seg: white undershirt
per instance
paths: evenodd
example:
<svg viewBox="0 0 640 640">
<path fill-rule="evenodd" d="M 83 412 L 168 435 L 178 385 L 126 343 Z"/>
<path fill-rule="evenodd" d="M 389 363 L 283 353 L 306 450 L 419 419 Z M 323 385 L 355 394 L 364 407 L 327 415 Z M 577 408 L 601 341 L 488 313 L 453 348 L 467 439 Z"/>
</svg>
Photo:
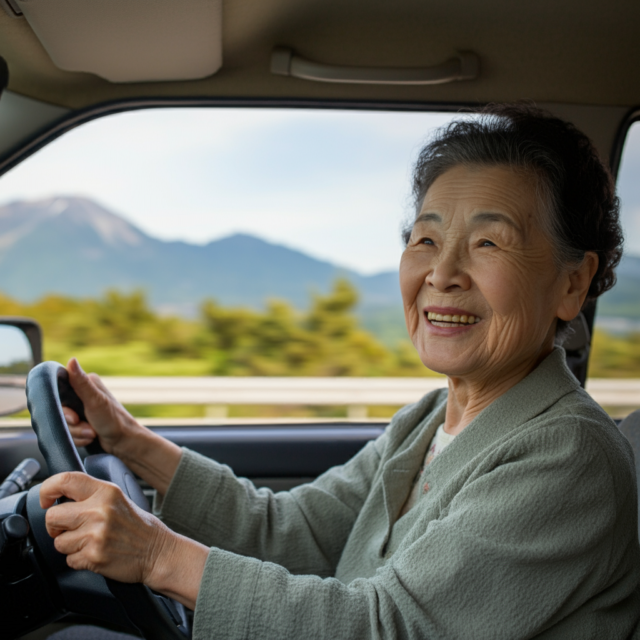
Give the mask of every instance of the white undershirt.
<svg viewBox="0 0 640 640">
<path fill-rule="evenodd" d="M 428 491 L 428 486 L 424 485 L 421 481 L 424 472 L 426 468 L 436 456 L 440 454 L 453 440 L 457 436 L 449 434 L 444 431 L 444 422 L 438 428 L 427 449 L 423 462 L 415 479 L 410 493 L 402 509 L 399 517 L 405 515 L 416 503 L 421 493 Z"/>
</svg>

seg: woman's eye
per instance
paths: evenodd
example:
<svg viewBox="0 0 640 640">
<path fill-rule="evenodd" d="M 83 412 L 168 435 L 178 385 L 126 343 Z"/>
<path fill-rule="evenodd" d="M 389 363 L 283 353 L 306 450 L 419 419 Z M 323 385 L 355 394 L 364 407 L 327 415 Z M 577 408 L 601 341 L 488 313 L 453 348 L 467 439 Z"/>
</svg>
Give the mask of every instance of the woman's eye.
<svg viewBox="0 0 640 640">
<path fill-rule="evenodd" d="M 483 240 L 482 242 L 481 240 L 480 246 L 484 247 L 495 246 L 496 246 L 494 243 L 488 240 Z"/>
<path fill-rule="evenodd" d="M 419 244 L 432 245 L 434 244 L 433 240 L 430 238 L 422 238 L 419 242 Z"/>
</svg>

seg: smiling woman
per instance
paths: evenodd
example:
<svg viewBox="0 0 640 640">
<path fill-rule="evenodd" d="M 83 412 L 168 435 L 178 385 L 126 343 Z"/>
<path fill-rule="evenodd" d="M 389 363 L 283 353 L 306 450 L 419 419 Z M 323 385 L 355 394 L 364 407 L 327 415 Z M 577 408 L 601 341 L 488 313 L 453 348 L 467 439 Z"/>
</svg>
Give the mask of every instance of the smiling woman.
<svg viewBox="0 0 640 640">
<path fill-rule="evenodd" d="M 552 351 L 558 320 L 570 321 L 578 314 L 597 266 L 596 254 L 589 251 L 574 269 L 559 271 L 555 267 L 553 244 L 538 223 L 538 201 L 532 180 L 507 167 L 471 167 L 457 166 L 436 179 L 428 191 L 401 262 L 401 283 L 409 332 L 425 366 L 448 375 L 452 387 L 476 398 L 469 413 L 451 419 L 450 429 L 460 430 L 490 402 L 523 378 Z M 453 411 L 455 394 L 449 400 L 449 410 Z M 480 394 L 471 391 L 471 384 Z"/>
<path fill-rule="evenodd" d="M 525 106 L 494 107 L 476 122 L 455 123 L 440 133 L 421 155 L 415 174 L 417 214 L 409 232 L 401 266 L 402 295 L 409 332 L 424 364 L 447 375 L 450 388 L 434 391 L 396 414 L 385 433 L 342 466 L 288 492 L 258 490 L 224 466 L 173 444 L 143 427 L 120 406 L 96 376 L 87 376 L 75 360 L 69 363 L 70 381 L 83 401 L 88 423 L 70 409 L 64 409 L 76 444 L 86 444 L 95 437 L 158 491 L 154 517 L 138 512 L 113 486 L 74 472 L 47 479 L 40 494 L 49 532 L 72 567 L 91 570 L 122 581 L 139 581 L 195 609 L 194 638 L 300 638 L 373 638 L 575 638 L 630 638 L 640 619 L 640 553 L 633 454 L 627 441 L 567 368 L 564 349 L 555 345 L 558 325 L 577 316 L 585 302 L 612 285 L 622 243 L 612 179 L 587 139 L 567 123 Z M 53 505 L 63 495 L 76 501 Z M 449 150 L 467 151 L 466 161 Z"/>
</svg>

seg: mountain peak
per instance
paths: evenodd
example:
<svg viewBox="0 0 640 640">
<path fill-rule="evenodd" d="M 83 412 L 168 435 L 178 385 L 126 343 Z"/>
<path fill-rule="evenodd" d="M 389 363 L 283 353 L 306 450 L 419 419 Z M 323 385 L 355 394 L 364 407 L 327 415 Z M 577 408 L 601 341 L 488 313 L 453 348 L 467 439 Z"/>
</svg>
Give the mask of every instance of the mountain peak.
<svg viewBox="0 0 640 640">
<path fill-rule="evenodd" d="M 349 277 L 363 294 L 363 303 L 372 298 L 377 302 L 398 304 L 397 276 L 373 280 L 286 246 L 245 233 L 238 233 L 215 240 L 203 246 L 177 241 L 164 241 L 150 236 L 90 199 L 62 195 L 57 197 L 34 201 L 13 202 L 0 208 L 0 291 L 23 300 L 31 300 L 50 292 L 76 296 L 96 296 L 109 287 L 129 291 L 135 288 L 144 289 L 154 306 L 176 309 L 194 309 L 204 298 L 214 298 L 222 304 L 259 308 L 270 298 L 286 299 L 300 309 L 308 305 L 311 293 L 329 291 L 336 277 Z"/>
<path fill-rule="evenodd" d="M 0 207 L 0 248 L 7 249 L 42 226 L 55 221 L 56 225 L 66 222 L 75 227 L 89 229 L 106 245 L 113 247 L 121 246 L 136 247 L 149 238 L 144 233 L 121 217 L 109 211 L 91 199 L 78 196 L 57 196 L 50 198 L 32 201 L 16 201 Z"/>
</svg>

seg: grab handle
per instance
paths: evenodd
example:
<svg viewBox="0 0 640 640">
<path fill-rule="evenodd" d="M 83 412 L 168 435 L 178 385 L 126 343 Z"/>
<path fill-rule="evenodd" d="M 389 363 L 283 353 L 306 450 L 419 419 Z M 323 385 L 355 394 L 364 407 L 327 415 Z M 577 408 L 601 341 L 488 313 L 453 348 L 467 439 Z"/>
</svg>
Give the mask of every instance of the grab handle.
<svg viewBox="0 0 640 640">
<path fill-rule="evenodd" d="M 322 82 L 361 84 L 416 85 L 430 85 L 476 79 L 479 74 L 479 57 L 473 52 L 458 52 L 456 56 L 437 66 L 418 68 L 387 68 L 340 66 L 317 63 L 298 56 L 290 48 L 278 47 L 272 52 L 271 63 L 271 72 L 276 75 L 288 76 L 308 80 Z"/>
</svg>

